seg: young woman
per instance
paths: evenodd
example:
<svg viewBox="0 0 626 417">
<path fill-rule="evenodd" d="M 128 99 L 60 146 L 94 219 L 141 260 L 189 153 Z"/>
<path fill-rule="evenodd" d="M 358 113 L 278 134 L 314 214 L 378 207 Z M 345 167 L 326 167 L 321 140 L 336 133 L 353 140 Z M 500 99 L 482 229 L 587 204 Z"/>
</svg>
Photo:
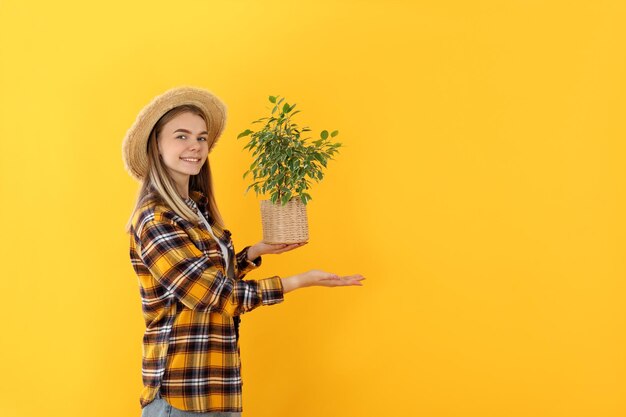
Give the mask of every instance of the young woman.
<svg viewBox="0 0 626 417">
<path fill-rule="evenodd" d="M 171 89 L 153 99 L 139 114 L 124 138 L 123 157 L 126 169 L 142 186 L 126 229 L 130 236 L 130 260 L 138 278 L 146 329 L 143 338 L 142 378 L 144 386 L 140 396 L 143 417 L 162 416 L 242 416 L 242 389 L 239 334 L 240 315 L 261 306 L 282 302 L 286 292 L 310 286 L 345 286 L 362 285 L 363 275 L 340 276 L 317 269 L 284 278 L 276 275 L 260 280 L 243 280 L 245 274 L 261 265 L 262 255 L 282 253 L 300 247 L 305 243 L 284 245 L 259 242 L 235 253 L 230 231 L 226 229 L 215 202 L 208 156 L 225 127 L 226 106 L 209 91 L 197 87 L 184 86 Z"/>
</svg>

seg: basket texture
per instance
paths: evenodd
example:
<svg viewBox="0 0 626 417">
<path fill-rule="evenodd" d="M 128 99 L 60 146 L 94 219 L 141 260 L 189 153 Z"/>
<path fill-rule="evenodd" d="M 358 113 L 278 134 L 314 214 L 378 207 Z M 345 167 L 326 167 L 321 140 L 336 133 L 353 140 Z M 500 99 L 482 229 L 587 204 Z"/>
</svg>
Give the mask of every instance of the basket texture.
<svg viewBox="0 0 626 417">
<path fill-rule="evenodd" d="M 309 237 L 308 230 L 308 221 L 306 211 L 306 205 L 299 198 L 294 197 L 284 205 L 272 203 L 269 199 L 260 201 L 263 235 L 263 242 L 268 244 L 297 243 L 307 241 Z"/>
</svg>

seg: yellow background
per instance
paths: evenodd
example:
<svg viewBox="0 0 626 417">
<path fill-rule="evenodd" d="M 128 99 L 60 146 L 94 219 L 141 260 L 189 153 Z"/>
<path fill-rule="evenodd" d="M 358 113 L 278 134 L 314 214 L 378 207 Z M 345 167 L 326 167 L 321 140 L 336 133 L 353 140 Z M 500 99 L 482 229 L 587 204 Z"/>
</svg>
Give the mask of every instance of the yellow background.
<svg viewBox="0 0 626 417">
<path fill-rule="evenodd" d="M 123 169 L 121 140 L 139 111 L 153 96 L 181 83 L 213 90 L 229 107 L 228 127 L 210 157 L 216 179 L 217 199 L 238 250 L 261 239 L 259 200 L 241 177 L 253 159 L 236 135 L 266 113 L 268 94 L 283 95 L 302 111 L 293 120 L 312 128 L 315 139 L 322 129 L 338 129 L 342 149 L 310 192 L 313 199 L 307 207 L 311 243 L 290 253 L 265 256 L 263 266 L 246 277 L 287 276 L 315 268 L 342 274 L 360 273 L 367 277 L 364 287 L 303 289 L 287 294 L 283 304 L 258 309 L 242 317 L 244 416 L 268 416 L 607 417 L 626 415 L 625 193 L 626 5 L 621 1 L 243 1 L 0 1 L 0 127 L 2 298 L 0 414 L 6 417 L 47 416 L 140 416 L 142 314 L 138 286 L 128 255 L 128 237 L 123 231 L 139 186 Z"/>
</svg>

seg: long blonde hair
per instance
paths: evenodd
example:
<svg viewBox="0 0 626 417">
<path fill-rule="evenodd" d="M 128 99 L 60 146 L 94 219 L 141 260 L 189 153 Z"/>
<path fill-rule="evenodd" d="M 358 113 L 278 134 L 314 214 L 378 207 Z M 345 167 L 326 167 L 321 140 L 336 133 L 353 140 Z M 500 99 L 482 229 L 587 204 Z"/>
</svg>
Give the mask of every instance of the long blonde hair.
<svg viewBox="0 0 626 417">
<path fill-rule="evenodd" d="M 186 112 L 191 112 L 203 118 L 208 127 L 207 118 L 201 109 L 196 106 L 187 104 L 173 108 L 162 116 L 157 122 L 150 133 L 147 146 L 148 162 L 148 174 L 143 181 L 130 217 L 125 227 L 125 232 L 130 233 L 132 222 L 137 210 L 150 198 L 155 198 L 168 206 L 179 216 L 195 224 L 201 223 L 198 215 L 189 208 L 176 189 L 174 181 L 159 155 L 157 139 L 161 133 L 163 126 L 175 117 Z M 210 215 L 220 228 L 224 229 L 225 225 L 219 211 L 214 197 L 212 175 L 208 158 L 197 175 L 191 175 L 189 182 L 189 191 L 201 191 L 208 199 L 208 210 Z"/>
</svg>

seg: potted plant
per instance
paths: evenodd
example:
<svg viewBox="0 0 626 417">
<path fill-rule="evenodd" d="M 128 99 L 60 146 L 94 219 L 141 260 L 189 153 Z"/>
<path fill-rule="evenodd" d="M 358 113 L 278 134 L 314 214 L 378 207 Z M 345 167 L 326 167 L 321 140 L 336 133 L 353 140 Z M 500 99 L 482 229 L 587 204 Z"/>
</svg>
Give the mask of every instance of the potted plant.
<svg viewBox="0 0 626 417">
<path fill-rule="evenodd" d="M 269 116 L 261 118 L 251 123 L 266 123 L 259 131 L 247 129 L 238 135 L 237 139 L 248 136 L 250 141 L 244 148 L 248 148 L 256 158 L 244 175 L 244 180 L 248 173 L 253 172 L 252 184 L 248 186 L 244 195 L 253 187 L 257 195 L 269 193 L 271 198 L 261 201 L 261 212 L 263 232 L 263 242 L 268 243 L 293 243 L 308 241 L 308 223 L 306 213 L 306 205 L 312 198 L 307 192 L 311 183 L 309 178 L 318 182 L 323 179 L 322 167 L 326 168 L 328 159 L 335 159 L 331 156 L 337 152 L 342 143 L 331 143 L 330 138 L 338 135 L 337 129 L 331 133 L 324 129 L 320 134 L 320 138 L 310 144 L 300 135 L 311 130 L 307 127 L 300 128 L 290 119 L 300 111 L 294 111 L 295 103 L 291 105 L 278 96 L 269 96 L 269 100 L 273 107 Z"/>
</svg>

